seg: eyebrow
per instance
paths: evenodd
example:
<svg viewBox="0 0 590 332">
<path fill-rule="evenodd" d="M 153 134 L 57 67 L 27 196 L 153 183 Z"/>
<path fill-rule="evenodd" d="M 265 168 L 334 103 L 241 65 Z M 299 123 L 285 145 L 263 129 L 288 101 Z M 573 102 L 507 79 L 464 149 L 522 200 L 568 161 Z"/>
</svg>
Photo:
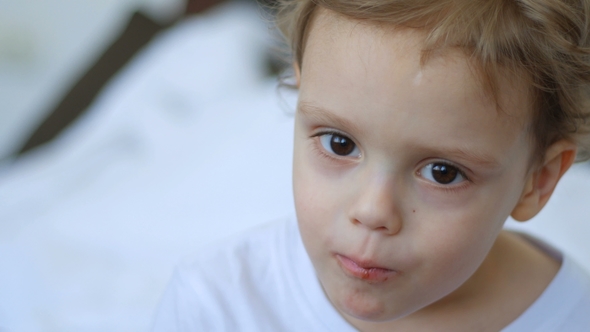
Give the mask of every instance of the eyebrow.
<svg viewBox="0 0 590 332">
<path fill-rule="evenodd" d="M 333 112 L 308 102 L 299 102 L 298 112 L 302 113 L 306 117 L 311 118 L 315 121 L 322 123 L 326 123 L 332 125 L 349 133 L 353 133 L 357 134 L 362 133 L 362 129 L 353 122 L 345 118 L 341 117 L 337 115 Z"/>
<path fill-rule="evenodd" d="M 452 162 L 455 158 L 489 169 L 494 169 L 500 167 L 501 163 L 491 156 L 475 152 L 468 149 L 453 147 L 451 148 L 438 146 L 427 146 L 416 144 L 410 148 L 419 151 L 426 151 L 442 158 L 449 158 Z M 299 102 L 298 111 L 306 117 L 312 118 L 315 121 L 322 123 L 327 123 L 343 130 L 349 133 L 359 134 L 363 131 L 353 122 L 345 118 L 340 117 L 333 112 L 309 102 Z"/>
<path fill-rule="evenodd" d="M 467 150 L 460 148 L 434 148 L 430 147 L 429 150 L 434 150 L 439 155 L 443 157 L 448 156 L 453 158 L 457 158 L 477 165 L 484 168 L 493 169 L 500 167 L 501 165 L 495 158 L 482 154 L 477 153 L 473 151 Z"/>
</svg>

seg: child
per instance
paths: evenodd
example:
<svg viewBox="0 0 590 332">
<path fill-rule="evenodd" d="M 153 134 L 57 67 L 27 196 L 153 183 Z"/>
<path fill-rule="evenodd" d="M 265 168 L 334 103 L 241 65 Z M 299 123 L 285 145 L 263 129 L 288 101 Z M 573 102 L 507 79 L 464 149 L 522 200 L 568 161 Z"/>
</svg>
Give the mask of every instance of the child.
<svg viewBox="0 0 590 332">
<path fill-rule="evenodd" d="M 299 96 L 295 125 L 293 184 L 297 217 L 232 238 L 178 269 L 160 307 L 154 330 L 217 331 L 590 331 L 590 277 L 570 259 L 532 237 L 501 230 L 508 215 L 522 222 L 535 216 L 547 202 L 561 176 L 575 160 L 589 157 L 590 45 L 590 2 L 584 0 L 299 0 L 286 0 L 279 9 L 279 23 L 292 45 Z"/>
</svg>

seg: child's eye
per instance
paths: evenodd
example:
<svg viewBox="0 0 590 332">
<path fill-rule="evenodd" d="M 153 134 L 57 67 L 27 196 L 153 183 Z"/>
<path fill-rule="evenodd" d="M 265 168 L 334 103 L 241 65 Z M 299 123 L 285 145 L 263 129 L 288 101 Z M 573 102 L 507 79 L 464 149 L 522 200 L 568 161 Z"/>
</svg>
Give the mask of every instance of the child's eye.
<svg viewBox="0 0 590 332">
<path fill-rule="evenodd" d="M 467 179 L 463 172 L 456 167 L 452 165 L 446 163 L 440 162 L 432 163 L 425 166 L 420 170 L 420 174 L 425 178 L 430 181 L 445 185 L 457 184 L 467 180 Z"/>
<path fill-rule="evenodd" d="M 358 157 L 360 156 L 360 152 L 358 148 L 354 142 L 348 137 L 341 134 L 335 133 L 328 133 L 326 134 L 322 134 L 319 139 L 323 148 L 327 151 L 333 154 L 340 156 Z"/>
</svg>

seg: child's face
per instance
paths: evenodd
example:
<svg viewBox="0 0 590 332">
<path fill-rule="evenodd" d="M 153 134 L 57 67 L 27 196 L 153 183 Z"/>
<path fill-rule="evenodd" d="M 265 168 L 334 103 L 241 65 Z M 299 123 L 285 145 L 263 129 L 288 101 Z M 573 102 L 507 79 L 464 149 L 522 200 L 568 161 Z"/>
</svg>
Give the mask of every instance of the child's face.
<svg viewBox="0 0 590 332">
<path fill-rule="evenodd" d="M 419 66 L 421 33 L 369 26 L 322 11 L 314 23 L 307 42 L 300 80 L 300 96 L 296 118 L 294 164 L 294 190 L 297 216 L 303 240 L 324 290 L 335 307 L 349 320 L 381 321 L 395 319 L 418 311 L 425 313 L 436 301 L 463 300 L 468 299 L 482 282 L 475 272 L 485 260 L 506 219 L 521 197 L 525 183 L 531 149 L 525 124 L 528 120 L 528 99 L 523 87 L 507 80 L 500 82 L 501 111 L 486 94 L 465 57 L 458 50 L 432 58 L 425 66 Z"/>
</svg>

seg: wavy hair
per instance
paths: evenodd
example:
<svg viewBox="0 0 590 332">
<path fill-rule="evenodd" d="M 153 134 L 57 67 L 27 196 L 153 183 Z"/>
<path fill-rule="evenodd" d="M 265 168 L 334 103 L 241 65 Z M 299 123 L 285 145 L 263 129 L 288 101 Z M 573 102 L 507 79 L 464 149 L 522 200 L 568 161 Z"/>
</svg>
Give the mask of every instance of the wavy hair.
<svg viewBox="0 0 590 332">
<path fill-rule="evenodd" d="M 559 140 L 566 139 L 576 143 L 578 147 L 578 161 L 590 160 L 590 0 L 343 0 L 278 0 L 276 19 L 277 25 L 290 46 L 291 60 L 302 66 L 307 31 L 317 7 L 321 7 L 351 18 L 364 21 L 423 30 L 427 33 L 422 55 L 422 64 L 435 53 L 449 47 L 463 49 L 468 57 L 475 60 L 483 80 L 493 96 L 497 99 L 499 77 L 508 73 L 526 78 L 532 90 L 533 112 L 529 130 L 534 144 L 533 158 L 538 161 L 542 160 L 548 147 Z"/>
</svg>

